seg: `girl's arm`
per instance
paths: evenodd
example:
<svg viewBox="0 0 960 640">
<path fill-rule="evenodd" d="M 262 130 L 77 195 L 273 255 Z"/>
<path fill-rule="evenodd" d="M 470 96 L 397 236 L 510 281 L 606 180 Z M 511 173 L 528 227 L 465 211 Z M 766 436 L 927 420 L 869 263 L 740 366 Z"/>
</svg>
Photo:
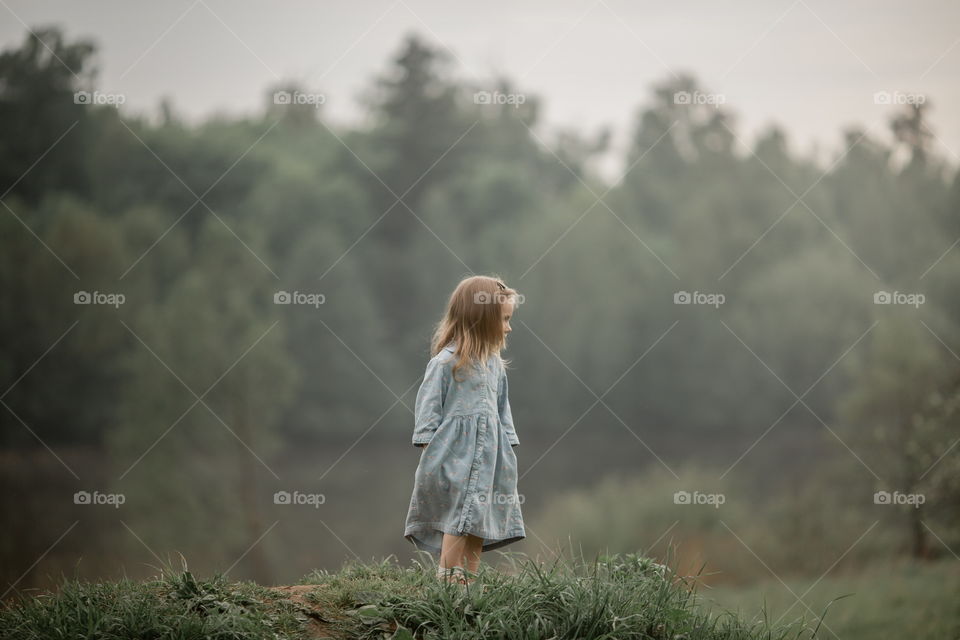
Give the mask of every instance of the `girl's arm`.
<svg viewBox="0 0 960 640">
<path fill-rule="evenodd" d="M 417 394 L 414 412 L 415 420 L 415 426 L 412 443 L 416 446 L 424 446 L 431 441 L 442 420 L 442 410 L 446 395 L 447 381 L 446 367 L 441 363 L 439 358 L 432 358 L 427 364 L 423 380 Z"/>
<path fill-rule="evenodd" d="M 498 405 L 501 424 L 503 425 L 509 441 L 513 447 L 519 444 L 514 425 L 508 397 L 508 382 L 505 368 L 502 373 L 498 390 Z"/>
</svg>

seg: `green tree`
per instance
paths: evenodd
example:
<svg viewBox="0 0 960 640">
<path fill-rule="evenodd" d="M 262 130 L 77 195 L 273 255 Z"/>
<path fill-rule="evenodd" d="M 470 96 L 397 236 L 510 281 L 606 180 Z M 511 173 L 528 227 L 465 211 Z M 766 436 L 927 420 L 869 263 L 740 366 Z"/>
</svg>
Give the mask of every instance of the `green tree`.
<svg viewBox="0 0 960 640">
<path fill-rule="evenodd" d="M 90 172 L 86 156 L 87 147 L 95 138 L 94 112 L 114 109 L 108 106 L 94 106 L 89 99 L 95 73 L 90 64 L 95 45 L 85 40 L 68 43 L 58 28 L 46 27 L 29 31 L 21 47 L 0 53 L 0 153 L 0 196 L 19 195 L 26 203 L 34 205 L 49 191 L 62 190 L 81 195 L 88 195 Z"/>
<path fill-rule="evenodd" d="M 366 161 L 377 177 L 366 176 L 370 191 L 377 195 L 375 203 L 379 214 L 395 203 L 395 197 L 407 193 L 403 200 L 414 212 L 418 212 L 424 195 L 429 189 L 455 173 L 463 154 L 462 149 L 452 148 L 471 125 L 459 105 L 460 88 L 449 77 L 450 55 L 431 46 L 412 34 L 406 40 L 389 71 L 378 79 L 370 101 L 375 124 L 363 148 L 374 153 Z M 422 232 L 420 225 L 402 204 L 397 204 L 383 220 L 377 234 L 390 247 L 406 247 L 412 234 Z"/>
<path fill-rule="evenodd" d="M 902 520 L 908 537 L 910 553 L 916 557 L 928 557 L 932 551 L 927 530 L 923 523 L 926 513 L 938 514 L 934 499 L 954 504 L 958 498 L 955 480 L 943 474 L 956 466 L 949 461 L 936 473 L 931 473 L 935 461 L 946 452 L 956 434 L 957 418 L 957 382 L 955 370 L 943 357 L 943 346 L 916 319 L 897 315 L 882 320 L 868 339 L 867 348 L 852 355 L 844 364 L 850 371 L 854 381 L 849 393 L 840 400 L 840 410 L 853 450 L 862 452 L 875 464 L 882 481 L 888 484 L 875 490 L 925 495 L 929 501 L 918 508 L 908 505 L 901 508 Z"/>
<path fill-rule="evenodd" d="M 267 528 L 262 516 L 264 495 L 259 478 L 278 475 L 270 458 L 279 444 L 275 431 L 295 393 L 299 376 L 285 347 L 285 328 L 275 312 L 273 278 L 219 221 L 207 217 L 189 268 L 160 300 L 139 300 L 128 326 L 136 341 L 125 362 L 126 381 L 119 398 L 119 419 L 108 434 L 120 487 L 129 497 L 134 529 L 149 530 L 154 549 L 200 552 L 218 568 L 238 558 Z M 247 557 L 258 580 L 270 580 L 270 563 L 265 549 L 258 544 Z M 218 531 L 216 552 L 210 552 L 210 531 Z M 186 241 L 183 234 L 164 239 L 171 244 Z M 157 251 L 177 250 L 169 245 Z"/>
</svg>

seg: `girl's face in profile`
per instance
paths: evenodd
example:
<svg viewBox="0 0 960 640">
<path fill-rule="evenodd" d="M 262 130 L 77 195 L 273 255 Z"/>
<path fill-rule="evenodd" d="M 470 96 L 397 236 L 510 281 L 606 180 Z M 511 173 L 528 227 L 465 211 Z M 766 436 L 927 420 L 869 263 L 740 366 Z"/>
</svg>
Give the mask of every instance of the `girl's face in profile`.
<svg viewBox="0 0 960 640">
<path fill-rule="evenodd" d="M 503 303 L 501 309 L 504 335 L 509 334 L 512 330 L 510 323 L 514 308 L 514 303 L 512 297 Z"/>
</svg>

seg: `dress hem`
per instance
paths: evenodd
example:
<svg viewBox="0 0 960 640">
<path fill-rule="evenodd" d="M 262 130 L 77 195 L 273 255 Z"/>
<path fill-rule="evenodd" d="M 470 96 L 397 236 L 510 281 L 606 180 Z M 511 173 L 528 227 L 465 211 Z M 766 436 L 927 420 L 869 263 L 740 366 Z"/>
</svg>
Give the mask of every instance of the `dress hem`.
<svg viewBox="0 0 960 640">
<path fill-rule="evenodd" d="M 511 531 L 506 538 L 493 539 L 481 534 L 470 531 L 457 531 L 453 528 L 426 523 L 418 526 L 407 528 L 404 537 L 408 540 L 419 550 L 427 551 L 437 554 L 441 553 L 441 548 L 424 542 L 417 534 L 427 530 L 432 530 L 453 535 L 461 536 L 467 534 L 493 541 L 481 547 L 481 552 L 491 551 L 522 540 L 526 538 L 525 530 L 521 529 Z"/>
</svg>

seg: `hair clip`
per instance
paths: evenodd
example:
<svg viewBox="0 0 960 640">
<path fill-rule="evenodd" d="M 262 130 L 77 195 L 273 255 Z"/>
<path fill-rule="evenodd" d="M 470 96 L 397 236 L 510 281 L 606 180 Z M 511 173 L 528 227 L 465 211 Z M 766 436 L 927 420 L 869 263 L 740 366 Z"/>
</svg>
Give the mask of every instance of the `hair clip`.
<svg viewBox="0 0 960 640">
<path fill-rule="evenodd" d="M 500 283 L 498 280 L 497 285 L 501 290 L 506 290 L 506 286 L 501 282 Z"/>
</svg>

